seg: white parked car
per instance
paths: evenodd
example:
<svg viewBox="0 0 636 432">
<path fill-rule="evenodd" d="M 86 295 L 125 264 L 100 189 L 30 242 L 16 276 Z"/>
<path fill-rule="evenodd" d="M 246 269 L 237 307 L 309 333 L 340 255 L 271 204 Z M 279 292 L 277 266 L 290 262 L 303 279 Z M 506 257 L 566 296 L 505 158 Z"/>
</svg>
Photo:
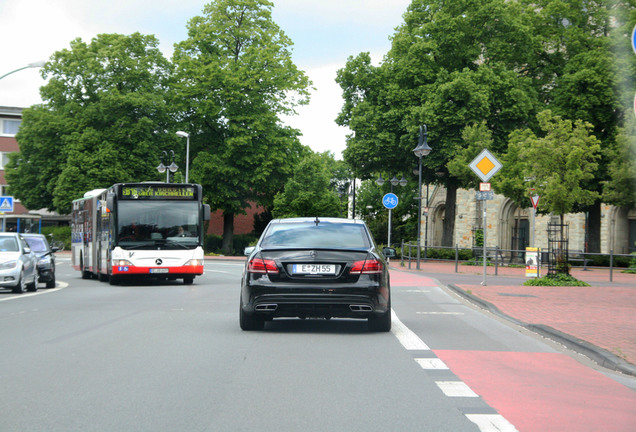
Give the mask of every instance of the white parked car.
<svg viewBox="0 0 636 432">
<path fill-rule="evenodd" d="M 0 233 L 0 288 L 4 287 L 11 288 L 14 293 L 22 293 L 27 290 L 32 291 L 36 291 L 38 286 L 38 277 L 37 266 L 38 258 L 21 235 L 17 233 Z"/>
</svg>

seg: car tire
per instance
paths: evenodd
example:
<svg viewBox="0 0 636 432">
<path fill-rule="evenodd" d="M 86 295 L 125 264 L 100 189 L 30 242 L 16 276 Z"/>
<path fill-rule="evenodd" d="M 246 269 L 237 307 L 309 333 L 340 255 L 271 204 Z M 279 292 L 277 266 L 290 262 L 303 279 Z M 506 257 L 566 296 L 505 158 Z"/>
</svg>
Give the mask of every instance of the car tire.
<svg viewBox="0 0 636 432">
<path fill-rule="evenodd" d="M 46 288 L 55 288 L 56 284 L 56 280 L 54 272 L 50 281 L 46 282 Z"/>
<path fill-rule="evenodd" d="M 36 273 L 34 276 L 33 281 L 34 282 L 26 284 L 26 287 L 28 291 L 32 292 L 36 292 L 38 289 L 38 284 L 39 280 L 37 272 Z"/>
<path fill-rule="evenodd" d="M 26 292 L 26 285 L 24 279 L 24 273 L 22 270 L 17 284 L 13 289 L 13 293 L 17 293 L 20 294 Z"/>
<path fill-rule="evenodd" d="M 243 309 L 243 305 L 241 300 L 240 309 L 240 316 L 239 318 L 240 328 L 245 331 L 262 330 L 264 329 L 264 320 L 254 315 L 247 314 Z"/>
<path fill-rule="evenodd" d="M 391 330 L 391 312 L 390 307 L 386 312 L 380 315 L 373 316 L 368 318 L 368 330 L 372 332 L 387 332 Z"/>
</svg>

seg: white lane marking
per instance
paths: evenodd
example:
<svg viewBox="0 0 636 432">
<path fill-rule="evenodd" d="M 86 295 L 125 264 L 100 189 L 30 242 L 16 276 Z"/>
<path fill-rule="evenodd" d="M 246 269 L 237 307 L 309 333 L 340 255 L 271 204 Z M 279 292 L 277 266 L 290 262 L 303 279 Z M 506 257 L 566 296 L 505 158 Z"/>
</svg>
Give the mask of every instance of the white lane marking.
<svg viewBox="0 0 636 432">
<path fill-rule="evenodd" d="M 410 293 L 430 293 L 430 291 L 429 290 L 413 289 L 408 289 L 410 290 L 405 290 L 405 292 Z"/>
<path fill-rule="evenodd" d="M 426 312 L 416 312 L 417 314 L 430 315 L 464 315 L 464 313 L 462 312 L 450 312 L 432 311 L 428 311 Z"/>
<path fill-rule="evenodd" d="M 13 300 L 37 295 L 46 294 L 58 291 L 67 287 L 68 287 L 68 283 L 58 281 L 57 283 L 58 287 L 50 289 L 46 289 L 42 290 L 38 289 L 38 291 L 34 292 L 19 294 L 12 296 L 4 298 L 0 298 L 0 302 L 5 301 Z"/>
<path fill-rule="evenodd" d="M 475 423 L 482 432 L 518 432 L 518 430 L 501 415 L 481 414 L 466 414 L 466 416 L 471 422 Z"/>
<path fill-rule="evenodd" d="M 391 331 L 397 338 L 404 348 L 408 350 L 430 350 L 430 348 L 413 332 L 401 322 L 395 313 L 393 309 L 391 310 L 392 318 L 392 327 Z"/>
<path fill-rule="evenodd" d="M 449 370 L 448 366 L 440 359 L 436 358 L 416 358 L 415 360 L 423 369 L 430 370 Z"/>
<path fill-rule="evenodd" d="M 437 381 L 436 383 L 446 396 L 451 397 L 479 397 L 466 383 L 459 381 Z"/>
</svg>

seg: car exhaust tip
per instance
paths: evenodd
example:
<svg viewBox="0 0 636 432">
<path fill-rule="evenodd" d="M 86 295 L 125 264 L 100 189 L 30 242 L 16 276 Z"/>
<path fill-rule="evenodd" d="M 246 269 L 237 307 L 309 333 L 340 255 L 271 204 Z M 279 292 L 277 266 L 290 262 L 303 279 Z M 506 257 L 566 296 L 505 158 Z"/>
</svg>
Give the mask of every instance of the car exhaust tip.
<svg viewBox="0 0 636 432">
<path fill-rule="evenodd" d="M 367 305 L 350 305 L 350 310 L 353 312 L 372 312 L 372 307 Z"/>
<path fill-rule="evenodd" d="M 271 312 L 275 311 L 278 307 L 278 305 L 276 304 L 260 304 L 255 306 L 255 311 L 267 312 Z"/>
</svg>

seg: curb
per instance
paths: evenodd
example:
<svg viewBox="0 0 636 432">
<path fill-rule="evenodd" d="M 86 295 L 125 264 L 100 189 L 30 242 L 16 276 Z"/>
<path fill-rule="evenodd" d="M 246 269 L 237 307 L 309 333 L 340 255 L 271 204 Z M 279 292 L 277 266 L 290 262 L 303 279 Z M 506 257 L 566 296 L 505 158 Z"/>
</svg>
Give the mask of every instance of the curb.
<svg viewBox="0 0 636 432">
<path fill-rule="evenodd" d="M 593 360 L 601 366 L 627 375 L 636 376 L 636 366 L 606 350 L 597 346 L 568 334 L 564 333 L 549 326 L 540 324 L 530 324 L 519 320 L 500 311 L 495 305 L 467 292 L 452 283 L 444 286 L 446 286 L 456 293 L 482 308 L 494 314 L 528 330 L 562 344 L 568 348 Z"/>
</svg>

